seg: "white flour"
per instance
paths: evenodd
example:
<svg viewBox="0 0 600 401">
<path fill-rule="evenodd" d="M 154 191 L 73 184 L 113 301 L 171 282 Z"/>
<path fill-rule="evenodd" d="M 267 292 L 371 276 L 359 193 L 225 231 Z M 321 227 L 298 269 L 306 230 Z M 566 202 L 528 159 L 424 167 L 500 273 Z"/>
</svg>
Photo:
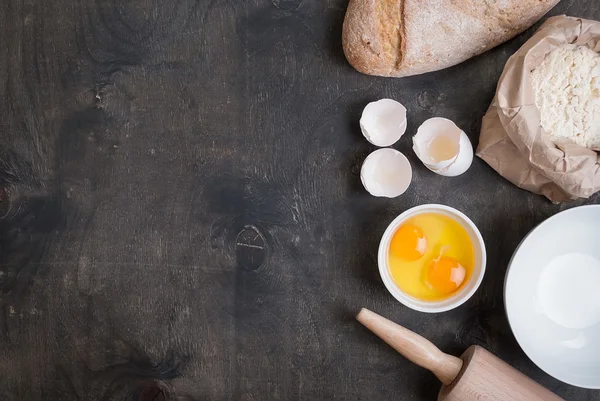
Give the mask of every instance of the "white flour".
<svg viewBox="0 0 600 401">
<path fill-rule="evenodd" d="M 541 113 L 541 125 L 554 142 L 569 141 L 585 147 L 600 150 L 600 55 L 587 47 L 572 45 L 564 45 L 550 52 L 538 67 L 532 73 L 535 102 Z"/>
</svg>

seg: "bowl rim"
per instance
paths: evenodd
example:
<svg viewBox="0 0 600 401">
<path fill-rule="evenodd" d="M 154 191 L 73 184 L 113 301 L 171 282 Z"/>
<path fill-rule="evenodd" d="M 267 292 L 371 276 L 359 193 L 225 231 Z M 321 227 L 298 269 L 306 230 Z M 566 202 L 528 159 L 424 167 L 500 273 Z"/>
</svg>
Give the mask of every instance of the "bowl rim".
<svg viewBox="0 0 600 401">
<path fill-rule="evenodd" d="M 380 241 L 378 251 L 378 269 L 382 280 L 389 293 L 398 301 L 404 305 L 414 310 L 427 313 L 438 313 L 451 310 L 465 303 L 479 288 L 485 274 L 487 258 L 485 243 L 477 226 L 465 214 L 454 208 L 449 206 L 438 204 L 424 204 L 407 209 L 395 218 L 387 227 Z M 402 222 L 415 215 L 430 211 L 429 212 L 442 211 L 454 216 L 471 229 L 478 244 L 481 254 L 481 266 L 477 276 L 472 287 L 468 292 L 462 293 L 460 292 L 449 298 L 439 301 L 428 302 L 419 300 L 407 294 L 398 287 L 393 281 L 389 272 L 388 259 L 388 250 L 389 244 L 394 233 Z"/>
<path fill-rule="evenodd" d="M 521 349 L 530 360 L 541 370 L 550 376 L 564 383 L 577 387 L 596 390 L 600 388 L 600 382 L 596 385 L 593 386 L 583 385 L 574 381 L 561 378 L 550 372 L 544 367 L 542 366 L 532 357 L 531 350 L 526 349 L 523 345 L 523 337 L 517 334 L 514 323 L 511 319 L 507 303 L 507 292 L 509 276 L 516 256 L 523 246 L 528 238 L 537 231 L 550 222 L 558 218 L 562 218 L 564 214 L 569 214 L 577 210 L 584 209 L 600 209 L 600 205 L 583 205 L 570 208 L 559 212 L 549 217 L 538 224 L 523 238 L 517 246 L 510 259 L 507 268 L 504 281 L 503 294 L 504 302 L 504 308 L 508 323 L 512 333 Z"/>
</svg>

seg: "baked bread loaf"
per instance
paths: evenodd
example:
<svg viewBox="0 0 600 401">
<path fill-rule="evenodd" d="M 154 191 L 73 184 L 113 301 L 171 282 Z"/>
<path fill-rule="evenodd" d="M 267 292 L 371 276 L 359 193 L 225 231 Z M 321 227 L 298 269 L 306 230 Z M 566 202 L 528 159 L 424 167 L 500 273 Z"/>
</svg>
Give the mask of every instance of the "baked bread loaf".
<svg viewBox="0 0 600 401">
<path fill-rule="evenodd" d="M 342 39 L 344 51 L 347 59 L 353 67 L 364 74 L 391 77 L 400 77 L 420 74 L 450 67 L 492 48 L 517 35 L 532 25 L 561 0 L 356 0 L 350 0 L 344 21 Z"/>
</svg>

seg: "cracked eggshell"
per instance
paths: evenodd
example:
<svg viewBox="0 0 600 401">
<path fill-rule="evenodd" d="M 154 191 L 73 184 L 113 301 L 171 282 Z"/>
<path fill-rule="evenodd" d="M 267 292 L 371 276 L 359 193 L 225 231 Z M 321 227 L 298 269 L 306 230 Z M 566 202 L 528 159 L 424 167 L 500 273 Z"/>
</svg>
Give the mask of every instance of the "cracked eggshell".
<svg viewBox="0 0 600 401">
<path fill-rule="evenodd" d="M 391 99 L 383 99 L 369 103 L 363 111 L 360 121 L 361 130 L 366 139 L 375 146 L 384 147 L 390 146 L 397 142 L 406 131 L 407 126 L 406 109 L 401 103 Z"/>
<path fill-rule="evenodd" d="M 419 128 L 413 139 L 413 149 L 418 157 L 428 169 L 439 175 L 451 177 L 460 175 L 467 171 L 471 165 L 473 160 L 473 147 L 466 133 L 459 128 L 455 123 L 448 119 L 436 117 L 425 121 Z"/>
<path fill-rule="evenodd" d="M 408 160 L 403 154 L 394 149 L 388 148 L 373 151 L 365 160 L 361 169 L 361 180 L 366 190 L 373 196 L 393 198 L 402 195 L 408 188 L 412 179 L 412 169 Z"/>
</svg>

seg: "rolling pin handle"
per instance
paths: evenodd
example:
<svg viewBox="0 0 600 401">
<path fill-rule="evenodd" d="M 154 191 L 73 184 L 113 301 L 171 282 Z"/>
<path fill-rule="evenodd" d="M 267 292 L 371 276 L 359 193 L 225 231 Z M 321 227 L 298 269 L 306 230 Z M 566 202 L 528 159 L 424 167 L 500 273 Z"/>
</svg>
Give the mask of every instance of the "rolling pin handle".
<svg viewBox="0 0 600 401">
<path fill-rule="evenodd" d="M 462 369 L 463 361 L 459 358 L 444 353 L 437 348 L 434 344 L 417 334 L 371 311 L 363 308 L 357 315 L 357 320 L 388 344 L 405 357 L 414 363 L 424 368 L 429 370 L 445 385 L 449 385 L 458 375 Z"/>
</svg>

